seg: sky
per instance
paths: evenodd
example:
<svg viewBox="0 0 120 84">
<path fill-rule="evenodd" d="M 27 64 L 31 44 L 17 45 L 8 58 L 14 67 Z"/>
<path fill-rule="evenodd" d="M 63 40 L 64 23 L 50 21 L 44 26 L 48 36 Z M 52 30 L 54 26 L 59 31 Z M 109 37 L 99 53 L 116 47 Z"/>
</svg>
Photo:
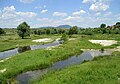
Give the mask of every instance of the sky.
<svg viewBox="0 0 120 84">
<path fill-rule="evenodd" d="M 3 28 L 15 28 L 21 23 L 25 21 L 26 22 L 33 28 L 33 27 L 35 28 L 49 26 L 69 25 L 73 26 L 84 27 L 84 28 L 89 27 L 99 27 L 100 24 L 104 23 L 108 25 L 113 25 L 117 22 L 120 21 L 120 0 L 0 0 L 0 27 Z"/>
</svg>

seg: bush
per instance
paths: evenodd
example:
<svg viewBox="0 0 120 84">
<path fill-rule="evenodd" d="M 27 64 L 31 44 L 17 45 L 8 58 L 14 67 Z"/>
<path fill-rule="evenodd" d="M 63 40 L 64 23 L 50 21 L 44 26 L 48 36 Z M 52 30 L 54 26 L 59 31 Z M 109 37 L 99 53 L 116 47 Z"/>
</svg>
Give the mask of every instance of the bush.
<svg viewBox="0 0 120 84">
<path fill-rule="evenodd" d="M 66 41 L 68 40 L 68 36 L 65 34 L 63 34 L 61 38 L 61 40 Z"/>
<path fill-rule="evenodd" d="M 0 35 L 3 34 L 5 34 L 5 32 L 1 27 L 0 29 Z"/>
<path fill-rule="evenodd" d="M 69 35 L 74 34 L 78 34 L 78 27 L 76 26 L 72 26 L 74 27 L 70 28 L 68 35 L 69 33 Z"/>
</svg>

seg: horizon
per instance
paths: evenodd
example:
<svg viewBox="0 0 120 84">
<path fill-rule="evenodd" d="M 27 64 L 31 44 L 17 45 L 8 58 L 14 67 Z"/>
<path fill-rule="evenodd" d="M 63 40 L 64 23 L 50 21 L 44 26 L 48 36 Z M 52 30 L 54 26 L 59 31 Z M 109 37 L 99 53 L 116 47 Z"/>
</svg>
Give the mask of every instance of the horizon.
<svg viewBox="0 0 120 84">
<path fill-rule="evenodd" d="M 26 22 L 32 27 L 30 28 L 37 28 L 42 27 L 51 26 L 55 27 L 61 25 L 65 25 L 76 26 L 84 28 L 93 28 L 98 27 L 103 23 L 110 26 L 115 24 L 115 23 L 120 21 L 120 4 L 119 6 L 120 0 L 80 0 L 72 1 L 56 0 L 17 0 L 11 0 L 13 1 L 7 0 L 0 0 L 0 28 L 15 28 L 21 23 L 25 21 Z"/>
</svg>

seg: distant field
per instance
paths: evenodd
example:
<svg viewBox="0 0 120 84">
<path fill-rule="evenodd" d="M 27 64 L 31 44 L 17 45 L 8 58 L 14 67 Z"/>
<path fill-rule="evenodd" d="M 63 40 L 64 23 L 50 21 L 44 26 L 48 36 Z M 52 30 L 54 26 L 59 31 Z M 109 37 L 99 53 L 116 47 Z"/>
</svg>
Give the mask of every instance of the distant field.
<svg viewBox="0 0 120 84">
<path fill-rule="evenodd" d="M 35 45 L 36 45 L 40 44 L 39 45 L 44 43 L 42 42 L 32 42 L 32 40 L 44 38 L 52 38 L 53 40 L 53 41 L 59 37 L 59 35 L 53 35 L 55 36 L 51 35 L 32 35 L 29 37 L 24 38 L 26 39 L 22 39 L 16 34 L 12 34 L 8 35 L 9 34 L 2 36 L 0 36 L 1 41 L 0 39 L 0 51 L 3 51 L 15 48 L 21 46 Z"/>
<path fill-rule="evenodd" d="M 32 40 L 44 38 L 52 38 L 53 40 L 57 39 L 60 35 L 33 35 L 33 33 L 30 37 L 26 37 L 26 39 L 22 39 L 16 34 L 9 34 L 1 36 L 0 35 L 0 40 L 1 38 L 0 43 L 0 51 L 3 51 L 15 48 L 21 46 L 35 45 L 33 44 L 37 45 L 40 44 L 44 44 L 42 43 L 40 43 L 32 42 Z M 97 34 L 93 35 L 83 35 L 83 36 L 83 38 L 79 40 L 82 42 L 85 42 L 81 44 L 83 44 L 87 45 L 85 44 L 89 43 L 88 40 L 91 39 L 102 39 L 107 40 L 108 39 L 115 40 L 119 41 L 118 44 L 117 44 L 107 47 L 104 48 L 113 48 L 120 45 L 120 35 L 115 35 L 109 34 L 111 35 L 105 34 L 103 35 Z M 82 35 L 76 35 L 76 37 L 78 37 L 82 36 Z M 81 45 L 83 49 L 85 46 L 83 45 L 83 46 Z"/>
<path fill-rule="evenodd" d="M 119 66 L 120 60 L 120 52 L 117 52 L 110 56 L 102 57 L 95 58 L 93 61 L 84 63 L 80 65 L 75 65 L 62 70 L 57 71 L 48 73 L 49 74 L 44 75 L 42 79 L 40 80 L 38 80 L 34 81 L 34 84 L 120 84 L 120 64 Z"/>
</svg>

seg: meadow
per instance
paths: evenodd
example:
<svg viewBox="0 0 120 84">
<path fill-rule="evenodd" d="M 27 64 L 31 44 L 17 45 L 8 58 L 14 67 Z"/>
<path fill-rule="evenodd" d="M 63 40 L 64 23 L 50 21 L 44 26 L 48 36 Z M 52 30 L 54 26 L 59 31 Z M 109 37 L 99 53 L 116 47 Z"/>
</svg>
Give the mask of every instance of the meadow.
<svg viewBox="0 0 120 84">
<path fill-rule="evenodd" d="M 120 46 L 120 35 L 118 34 L 99 34 L 89 35 L 79 34 L 76 34 L 72 35 L 67 37 L 69 37 L 68 39 L 74 38 L 74 40 L 68 40 L 66 41 L 61 45 L 52 49 L 53 50 L 42 49 L 26 51 L 27 52 L 20 53 L 5 61 L 0 63 L 0 70 L 5 69 L 7 70 L 5 72 L 0 74 L 0 82 L 4 84 L 5 83 L 9 80 L 12 84 L 16 83 L 14 79 L 14 77 L 21 73 L 33 70 L 42 69 L 43 69 L 50 66 L 57 61 L 63 60 L 75 55 L 81 54 L 82 53 L 81 49 L 97 49 L 101 50 L 102 48 L 107 49 L 111 48 L 115 48 L 118 46 Z M 101 62 L 100 61 L 104 58 L 96 58 L 101 60 L 96 60 L 96 62 L 94 62 L 95 60 L 91 62 L 88 62 L 84 64 L 80 65 L 76 65 L 66 69 L 54 72 L 51 72 L 47 74 L 40 80 L 34 81 L 33 83 L 39 83 L 45 84 L 49 81 L 50 84 L 54 84 L 52 80 L 54 80 L 54 76 L 55 78 L 56 76 L 55 83 L 63 84 L 64 82 L 69 84 L 72 79 L 71 84 L 76 83 L 85 83 L 87 79 L 88 81 L 87 83 L 93 82 L 94 81 L 98 79 L 94 79 L 90 78 L 93 77 L 93 78 L 98 76 L 103 72 L 108 73 L 104 71 L 104 67 L 100 69 L 98 68 L 99 67 L 95 68 L 97 66 L 101 66 L 104 64 L 106 63 L 106 67 L 109 66 L 113 63 L 117 64 L 118 63 L 117 59 L 119 59 L 119 52 L 115 57 L 116 58 L 110 61 L 111 64 L 107 63 L 107 59 L 110 59 L 106 57 L 105 57 L 102 63 Z M 20 46 L 31 45 L 41 45 L 44 43 L 37 43 L 31 41 L 35 39 L 46 38 L 51 38 L 54 40 L 55 40 L 61 36 L 62 36 L 62 34 L 46 35 L 37 35 L 31 34 L 31 36 L 24 39 L 22 39 L 15 34 L 11 33 L 13 34 L 9 34 L 3 35 L 0 37 L 2 38 L 0 41 L 0 51 L 2 51 L 17 47 L 19 47 L 15 45 L 22 45 Z M 94 44 L 88 41 L 88 40 L 92 40 L 91 39 L 95 40 L 99 39 L 104 40 L 115 40 L 119 42 L 110 46 L 104 47 L 99 44 Z M 94 72 L 92 72 L 94 68 L 99 69 L 95 71 L 99 72 L 94 76 Z M 115 58 L 113 57 L 115 56 L 110 56 L 110 58 Z M 101 75 L 101 78 L 105 76 L 103 75 Z M 71 74 L 67 73 L 69 71 L 70 71 Z M 87 75 L 85 79 L 84 78 L 85 75 Z M 110 67 L 111 71 L 113 68 Z M 66 74 L 63 75 L 62 73 L 66 73 Z M 81 80 L 85 80 L 81 82 L 80 82 Z M 97 64 L 101 64 L 102 65 L 97 65 Z M 119 65 L 118 68 L 116 68 L 118 71 Z M 81 71 L 85 71 L 82 73 L 81 72 Z M 88 75 L 86 74 L 84 73 L 88 73 Z M 112 72 L 108 72 L 111 73 L 112 75 Z M 87 70 L 91 69 L 90 70 L 90 71 Z M 76 74 L 75 75 L 75 76 L 72 75 Z M 48 77 L 51 76 L 51 78 Z M 96 83 L 98 81 L 94 82 Z M 112 65 L 115 66 L 117 65 Z M 61 75 L 58 74 L 60 73 Z M 107 77 L 106 80 L 107 82 Z M 112 54 L 114 55 L 116 54 Z M 102 71 L 100 72 L 98 71 Z M 70 78 L 69 77 L 70 74 Z M 80 75 L 77 75 L 78 74 Z M 81 76 L 82 75 L 82 78 Z M 111 76 L 110 77 L 111 79 Z M 103 81 L 104 83 L 104 80 Z"/>
<path fill-rule="evenodd" d="M 51 41 L 51 42 L 56 41 L 54 40 L 56 39 L 60 36 L 58 35 L 53 35 L 55 36 L 51 35 L 41 35 L 43 36 L 37 35 L 32 35 L 29 37 L 24 38 L 26 39 L 22 39 L 16 34 L 5 34 L 7 35 L 0 36 L 0 40 L 1 38 L 0 43 L 0 52 L 13 49 L 18 47 L 25 46 L 35 45 L 39 45 L 43 44 L 50 43 L 50 42 L 32 42 L 32 40 L 40 39 L 45 38 L 51 38 L 53 41 Z"/>
<path fill-rule="evenodd" d="M 103 56 L 95 58 L 94 59 L 93 61 L 82 63 L 84 64 L 71 66 L 62 70 L 59 70 L 54 72 L 50 72 L 42 77 L 42 78 L 37 80 L 31 83 L 34 84 L 92 84 L 90 83 L 95 84 L 119 84 L 120 82 L 120 64 L 119 66 L 120 60 L 120 52 L 117 52 L 113 53 L 113 54 L 109 56 L 104 56 L 103 58 Z"/>
</svg>

